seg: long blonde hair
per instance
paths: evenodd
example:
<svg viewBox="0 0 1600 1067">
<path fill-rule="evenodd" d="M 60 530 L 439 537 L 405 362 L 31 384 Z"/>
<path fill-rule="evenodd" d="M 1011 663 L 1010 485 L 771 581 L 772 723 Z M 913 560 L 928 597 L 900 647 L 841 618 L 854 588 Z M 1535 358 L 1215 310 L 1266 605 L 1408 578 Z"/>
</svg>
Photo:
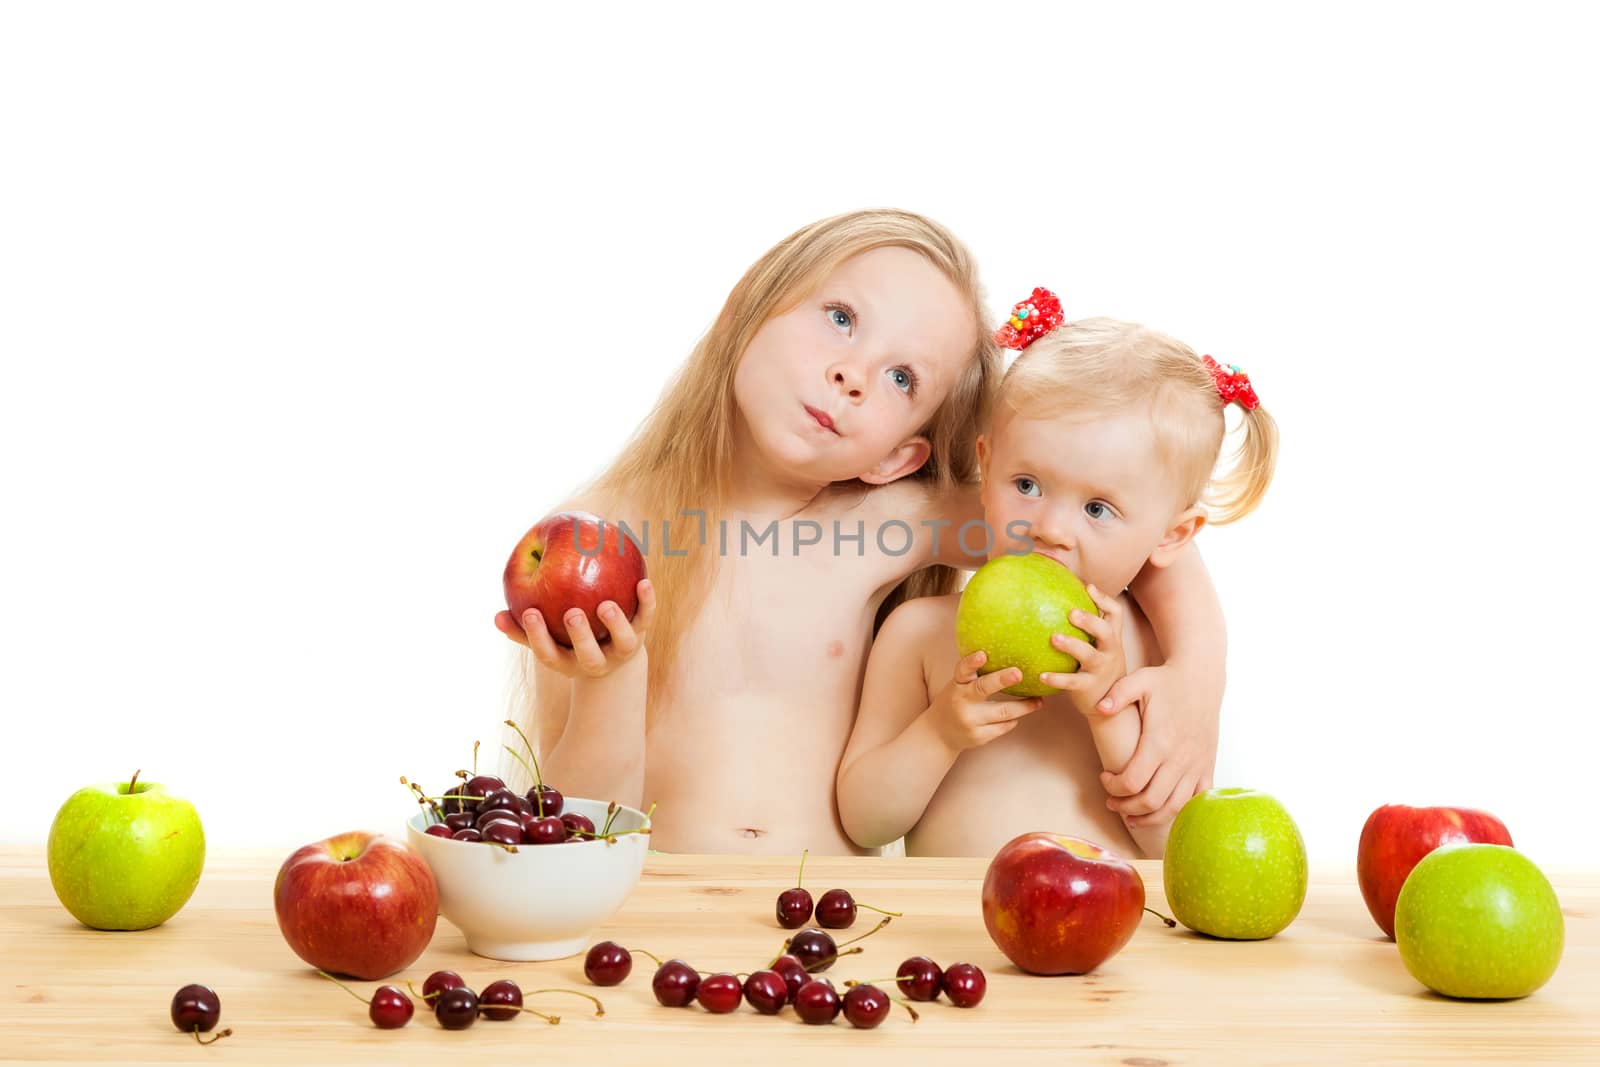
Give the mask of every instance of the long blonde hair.
<svg viewBox="0 0 1600 1067">
<path fill-rule="evenodd" d="M 1001 415 L 1012 411 L 1034 417 L 1050 417 L 1071 411 L 1112 409 L 1136 404 L 1148 405 L 1159 451 L 1176 476 L 1185 507 L 1203 503 L 1211 523 L 1225 524 L 1242 518 L 1258 507 L 1270 483 L 1279 451 L 1276 422 L 1260 404 L 1242 412 L 1236 427 L 1238 445 L 1224 460 L 1222 450 L 1227 431 L 1226 407 L 1211 372 L 1190 346 L 1142 325 L 1101 317 L 1066 323 L 1037 338 L 1009 367 L 996 400 Z"/>
<path fill-rule="evenodd" d="M 628 509 L 628 515 L 673 522 L 675 545 L 683 545 L 699 521 L 680 517 L 684 509 L 703 509 L 710 528 L 724 511 L 729 494 L 736 411 L 734 373 L 754 334 L 770 319 L 797 307 L 835 268 L 852 257 L 882 247 L 902 247 L 921 253 L 969 300 L 973 317 L 973 351 L 956 383 L 920 432 L 930 440 L 931 456 L 913 476 L 942 492 L 976 479 L 975 439 L 986 418 L 1002 369 L 1001 356 L 986 327 L 984 299 L 974 259 L 966 247 L 941 225 L 920 215 L 893 209 L 868 209 L 822 219 L 791 234 L 759 258 L 732 289 L 714 323 L 667 386 L 654 409 L 623 448 L 613 464 L 581 491 Z M 649 576 L 657 594 L 658 609 L 648 641 L 650 695 L 658 694 L 685 631 L 706 597 L 712 575 L 709 552 L 691 551 L 684 555 L 649 554 Z M 903 599 L 954 591 L 959 572 L 947 567 L 927 567 L 902 581 L 878 610 L 879 623 Z M 532 723 L 531 653 L 524 656 L 524 719 Z"/>
</svg>

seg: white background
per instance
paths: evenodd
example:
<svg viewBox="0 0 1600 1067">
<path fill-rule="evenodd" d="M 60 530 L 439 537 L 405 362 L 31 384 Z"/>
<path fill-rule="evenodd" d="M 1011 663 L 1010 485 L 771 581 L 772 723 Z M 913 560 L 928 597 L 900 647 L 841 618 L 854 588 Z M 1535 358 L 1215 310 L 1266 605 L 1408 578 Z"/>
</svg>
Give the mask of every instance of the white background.
<svg viewBox="0 0 1600 1067">
<path fill-rule="evenodd" d="M 1381 802 L 1474 804 L 1498 813 L 1537 862 L 1592 864 L 1595 555 L 1591 543 L 1597 268 L 1594 27 L 1580 8 L 1442 6 L 1076 9 L 1046 15 L 1020 6 L 605 6 L 591 15 L 527 4 L 8 5 L 0 16 L 0 439 L 5 521 L 0 527 L 0 746 L 11 803 L 0 840 L 43 842 L 55 807 L 77 785 L 142 772 L 197 801 L 213 845 L 296 845 L 357 825 L 393 830 L 412 809 L 397 776 L 437 783 L 469 758 L 473 738 L 498 746 L 512 647 L 492 629 L 504 558 L 523 529 L 614 454 L 753 258 L 800 224 L 846 209 L 888 203 L 932 214 L 970 242 L 984 268 L 995 316 L 1038 283 L 1062 293 L 1071 312 L 1139 318 L 1248 369 L 1284 431 L 1278 480 L 1258 514 L 1200 539 L 1226 606 L 1232 650 L 1217 782 L 1270 789 L 1296 814 L 1315 860 L 1349 863 L 1364 816 Z"/>
</svg>

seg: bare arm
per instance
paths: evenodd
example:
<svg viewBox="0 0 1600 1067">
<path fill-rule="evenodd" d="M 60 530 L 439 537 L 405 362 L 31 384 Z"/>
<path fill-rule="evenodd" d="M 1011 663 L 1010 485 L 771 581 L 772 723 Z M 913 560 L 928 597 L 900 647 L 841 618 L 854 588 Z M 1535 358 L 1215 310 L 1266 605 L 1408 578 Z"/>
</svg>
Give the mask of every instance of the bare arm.
<svg viewBox="0 0 1600 1067">
<path fill-rule="evenodd" d="M 559 722 L 545 726 L 545 698 L 539 696 L 542 773 L 566 795 L 616 801 L 634 807 L 641 806 L 645 763 L 647 651 L 642 650 L 612 672 L 600 677 L 579 676 L 569 679 L 541 666 L 535 678 L 542 694 L 547 688 L 558 692 L 550 704 L 565 707 Z"/>
<path fill-rule="evenodd" d="M 985 655 L 978 651 L 960 661 L 954 677 L 930 698 L 928 679 L 921 650 L 953 639 L 953 614 L 947 598 L 925 598 L 908 602 L 895 610 L 882 627 L 870 653 L 860 710 L 836 780 L 840 820 L 847 834 L 862 847 L 879 847 L 907 834 L 917 823 L 961 751 L 988 743 L 1013 729 L 1021 718 L 1042 706 L 1042 700 L 991 700 L 1000 690 L 1023 679 L 1016 667 L 978 676 Z"/>
</svg>

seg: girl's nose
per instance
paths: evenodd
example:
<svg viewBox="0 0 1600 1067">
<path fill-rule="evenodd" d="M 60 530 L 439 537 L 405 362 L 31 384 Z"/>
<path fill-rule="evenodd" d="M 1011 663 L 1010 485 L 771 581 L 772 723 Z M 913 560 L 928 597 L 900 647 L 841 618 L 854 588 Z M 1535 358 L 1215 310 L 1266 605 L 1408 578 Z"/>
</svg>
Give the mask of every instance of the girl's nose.
<svg viewBox="0 0 1600 1067">
<path fill-rule="evenodd" d="M 840 361 L 829 368 L 829 376 L 832 386 L 853 400 L 861 398 L 864 385 L 864 375 L 860 368 L 847 361 Z"/>
<path fill-rule="evenodd" d="M 1070 551 L 1075 547 L 1076 537 L 1070 516 L 1063 513 L 1072 510 L 1068 508 L 1057 507 L 1045 509 L 1032 529 L 1036 539 L 1051 547 Z"/>
</svg>

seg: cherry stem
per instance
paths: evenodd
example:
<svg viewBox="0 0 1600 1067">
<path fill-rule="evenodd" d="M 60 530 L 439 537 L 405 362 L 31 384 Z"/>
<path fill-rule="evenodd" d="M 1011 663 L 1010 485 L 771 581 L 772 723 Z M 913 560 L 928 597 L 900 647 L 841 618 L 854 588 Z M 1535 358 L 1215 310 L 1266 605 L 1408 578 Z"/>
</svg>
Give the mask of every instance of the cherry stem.
<svg viewBox="0 0 1600 1067">
<path fill-rule="evenodd" d="M 1172 928 L 1177 925 L 1175 919 L 1167 916 L 1146 906 L 1143 910 L 1155 916 L 1163 922 L 1168 928 Z"/>
<path fill-rule="evenodd" d="M 480 742 L 475 739 L 473 747 L 473 761 L 472 768 L 473 776 L 477 777 L 477 759 Z"/>
<path fill-rule="evenodd" d="M 658 967 L 662 965 L 663 961 L 652 953 L 647 950 L 635 948 L 630 948 L 625 951 L 632 953 L 639 953 L 644 955 L 651 959 Z"/>
<path fill-rule="evenodd" d="M 875 906 L 857 901 L 856 903 L 859 908 L 863 908 L 874 911 L 887 916 L 898 917 L 903 917 L 903 913 L 880 908 Z"/>
<path fill-rule="evenodd" d="M 509 1009 L 534 1014 L 544 1019 L 551 1025 L 556 1025 L 560 1023 L 560 1016 L 549 1014 L 521 1005 L 497 1004 L 485 1004 L 480 1001 L 478 1009 L 480 1013 Z"/>
<path fill-rule="evenodd" d="M 843 956 L 864 953 L 864 948 L 857 946 L 820 959 L 813 963 L 811 967 L 837 960 Z M 770 969 L 787 951 L 790 942 L 786 940 L 784 944 L 785 952 L 781 953 L 770 962 L 766 969 Z M 809 974 L 811 969 L 807 968 Z"/>
<path fill-rule="evenodd" d="M 505 725 L 510 726 L 519 736 L 528 750 L 528 754 L 533 763 L 534 786 L 543 786 L 542 774 L 539 768 L 535 750 L 525 733 L 515 721 L 509 719 L 504 721 Z"/>
<path fill-rule="evenodd" d="M 127 793 L 131 796 L 134 792 L 134 787 L 140 772 L 140 770 L 136 769 L 129 781 Z"/>
<path fill-rule="evenodd" d="M 343 982 L 339 980 L 332 975 L 320 969 L 316 972 L 331 981 L 363 1003 L 371 1005 L 371 1001 L 362 997 L 358 993 Z"/>
<path fill-rule="evenodd" d="M 514 757 L 523 767 L 527 772 L 535 778 L 534 794 L 537 799 L 538 815 L 544 818 L 542 792 L 538 787 L 539 785 L 537 771 L 530 767 L 527 761 L 509 745 L 503 745 L 506 751 Z"/>
<path fill-rule="evenodd" d="M 405 776 L 400 776 L 400 783 L 409 787 L 416 797 L 419 805 L 429 807 L 439 823 L 444 821 L 443 813 L 433 798 L 428 797 L 418 784 L 409 781 Z"/>
<path fill-rule="evenodd" d="M 426 1004 L 431 1002 L 431 999 L 440 996 L 442 991 L 431 994 L 419 993 L 408 979 L 405 984 L 412 995 Z"/>
<path fill-rule="evenodd" d="M 615 801 L 608 802 L 607 814 L 602 828 L 600 832 L 600 836 L 609 836 L 611 826 L 616 817 L 619 812 L 619 808 Z"/>
<path fill-rule="evenodd" d="M 903 1006 L 909 1014 L 913 1023 L 918 1022 L 920 1017 L 918 1013 L 910 1003 L 906 1000 L 901 998 L 890 996 L 890 1000 Z"/>
<path fill-rule="evenodd" d="M 208 1040 L 201 1038 L 198 1024 L 193 1031 L 198 1044 L 202 1046 L 212 1044 L 221 1039 L 231 1035 L 234 1032 L 229 1028 L 225 1028 L 215 1034 Z"/>
<path fill-rule="evenodd" d="M 846 988 L 869 985 L 881 988 L 886 985 L 892 985 L 897 989 L 900 979 L 898 975 L 894 978 L 864 981 L 853 980 L 847 980 L 844 984 Z M 890 1000 L 905 1007 L 914 1023 L 918 1021 L 920 1016 L 908 1001 L 897 997 L 889 996 Z"/>
<path fill-rule="evenodd" d="M 842 948 L 847 945 L 853 944 L 870 936 L 881 930 L 892 922 L 892 918 L 887 916 L 882 919 L 872 929 L 845 942 L 839 943 L 838 947 Z"/>
<path fill-rule="evenodd" d="M 605 1010 L 602 1002 L 595 996 L 576 990 L 561 988 L 534 989 L 524 995 L 529 996 L 547 993 L 562 993 L 579 996 L 589 1000 L 596 1006 L 595 1016 L 605 1016 Z"/>
<path fill-rule="evenodd" d="M 808 853 L 808 849 L 802 851 L 802 857 L 796 883 L 796 888 L 799 888 L 803 883 L 803 872 Z"/>
</svg>

